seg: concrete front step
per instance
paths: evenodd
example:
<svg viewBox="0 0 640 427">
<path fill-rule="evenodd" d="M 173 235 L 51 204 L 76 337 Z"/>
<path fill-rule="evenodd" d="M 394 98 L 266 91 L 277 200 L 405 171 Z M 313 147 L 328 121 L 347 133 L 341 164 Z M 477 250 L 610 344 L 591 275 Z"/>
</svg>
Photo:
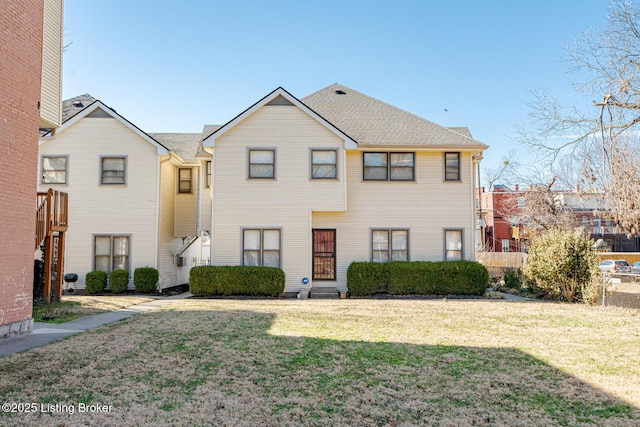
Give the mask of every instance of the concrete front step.
<svg viewBox="0 0 640 427">
<path fill-rule="evenodd" d="M 310 291 L 309 297 L 312 298 L 335 299 L 340 299 L 340 294 L 336 287 L 312 287 Z"/>
</svg>

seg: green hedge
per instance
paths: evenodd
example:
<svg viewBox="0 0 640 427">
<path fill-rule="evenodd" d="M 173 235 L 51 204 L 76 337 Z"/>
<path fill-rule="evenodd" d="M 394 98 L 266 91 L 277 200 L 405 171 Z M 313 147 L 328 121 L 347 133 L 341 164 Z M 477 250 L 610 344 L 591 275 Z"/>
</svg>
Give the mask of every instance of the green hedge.
<svg viewBox="0 0 640 427">
<path fill-rule="evenodd" d="M 118 269 L 112 271 L 109 276 L 109 287 L 112 293 L 121 293 L 125 292 L 128 288 L 129 280 L 129 271 L 122 269 Z"/>
<path fill-rule="evenodd" d="M 281 269 L 269 267 L 239 266 L 200 266 L 191 268 L 189 281 L 191 293 L 195 296 L 238 295 L 263 296 L 279 296 L 284 292 L 285 274 Z"/>
<path fill-rule="evenodd" d="M 386 292 L 388 279 L 386 269 L 386 264 L 369 262 L 352 262 L 348 268 L 347 273 L 347 285 L 350 295 L 354 296 L 363 295 L 371 295 L 382 292 Z"/>
<path fill-rule="evenodd" d="M 468 261 L 452 261 L 430 262 L 426 261 L 406 262 L 395 261 L 387 263 L 355 262 L 350 265 L 347 274 L 347 286 L 351 295 L 371 295 L 381 292 L 397 295 L 483 295 L 489 283 L 489 276 L 486 268 L 479 263 Z"/>
<path fill-rule="evenodd" d="M 86 290 L 89 294 L 93 294 L 103 292 L 107 285 L 107 273 L 102 271 L 93 271 L 86 274 L 85 279 L 85 286 Z"/>
<path fill-rule="evenodd" d="M 134 285 L 136 292 L 143 293 L 151 293 L 156 291 L 159 278 L 159 273 L 157 269 L 150 267 L 139 267 L 134 270 Z"/>
</svg>

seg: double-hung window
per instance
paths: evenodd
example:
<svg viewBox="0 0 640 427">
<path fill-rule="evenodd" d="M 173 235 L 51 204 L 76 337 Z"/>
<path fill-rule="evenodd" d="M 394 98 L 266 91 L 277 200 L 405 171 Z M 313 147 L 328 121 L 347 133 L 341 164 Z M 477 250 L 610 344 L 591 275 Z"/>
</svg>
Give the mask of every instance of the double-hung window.
<svg viewBox="0 0 640 427">
<path fill-rule="evenodd" d="M 337 150 L 311 150 L 312 176 L 313 179 L 333 179 L 337 178 Z"/>
<path fill-rule="evenodd" d="M 179 168 L 178 173 L 178 193 L 185 194 L 192 193 L 192 168 Z"/>
<path fill-rule="evenodd" d="M 463 259 L 463 231 L 459 229 L 449 229 L 444 231 L 445 243 L 445 260 L 450 261 L 455 261 Z"/>
<path fill-rule="evenodd" d="M 107 156 L 101 158 L 101 184 L 125 184 L 126 180 L 126 157 L 122 156 L 115 157 L 105 157 Z"/>
<path fill-rule="evenodd" d="M 250 149 L 249 154 L 248 177 L 252 179 L 275 179 L 275 150 L 271 149 Z"/>
<path fill-rule="evenodd" d="M 404 261 L 409 261 L 408 239 L 409 231 L 405 229 L 374 229 L 372 232 L 372 254 L 371 258 L 373 262 Z"/>
<path fill-rule="evenodd" d="M 41 167 L 42 173 L 41 183 L 46 184 L 66 184 L 67 180 L 67 156 L 42 156 L 42 163 Z"/>
<path fill-rule="evenodd" d="M 243 229 L 243 265 L 252 266 L 280 267 L 281 263 L 281 246 L 280 229 Z"/>
<path fill-rule="evenodd" d="M 209 188 L 211 187 L 211 170 L 212 162 L 210 161 L 206 161 L 206 187 Z"/>
<path fill-rule="evenodd" d="M 365 152 L 363 155 L 363 180 L 368 181 L 411 181 L 415 180 L 415 162 L 414 164 L 415 153 L 405 153 Z"/>
<path fill-rule="evenodd" d="M 447 152 L 444 154 L 445 172 L 445 181 L 461 181 L 460 172 L 460 152 Z"/>
<path fill-rule="evenodd" d="M 109 273 L 114 270 L 119 269 L 130 271 L 129 265 L 130 243 L 130 239 L 128 235 L 94 235 L 94 269 Z"/>
</svg>

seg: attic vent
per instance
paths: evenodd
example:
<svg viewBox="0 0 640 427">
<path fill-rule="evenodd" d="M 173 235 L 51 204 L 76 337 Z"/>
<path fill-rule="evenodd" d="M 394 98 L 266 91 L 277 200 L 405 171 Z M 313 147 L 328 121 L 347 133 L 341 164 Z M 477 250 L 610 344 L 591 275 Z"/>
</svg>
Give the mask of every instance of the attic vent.
<svg viewBox="0 0 640 427">
<path fill-rule="evenodd" d="M 86 116 L 92 118 L 109 118 L 111 117 L 107 112 L 100 108 L 98 108 Z"/>
<path fill-rule="evenodd" d="M 83 103 L 79 101 L 77 102 L 73 102 L 73 107 L 81 108 L 84 107 Z"/>
<path fill-rule="evenodd" d="M 335 93 L 339 95 L 345 95 L 346 93 L 345 91 L 338 89 L 334 91 L 336 92 Z"/>
<path fill-rule="evenodd" d="M 270 101 L 267 105 L 276 106 L 289 106 L 293 105 L 292 103 L 281 95 L 278 95 L 277 97 Z"/>
</svg>

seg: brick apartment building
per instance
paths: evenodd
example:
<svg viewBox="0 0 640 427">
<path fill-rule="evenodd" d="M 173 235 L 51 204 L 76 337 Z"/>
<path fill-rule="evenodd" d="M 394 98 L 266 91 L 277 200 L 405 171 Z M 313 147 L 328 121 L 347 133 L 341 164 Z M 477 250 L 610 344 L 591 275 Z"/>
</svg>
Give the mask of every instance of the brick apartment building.
<svg viewBox="0 0 640 427">
<path fill-rule="evenodd" d="M 36 186 L 39 128 L 56 128 L 60 123 L 62 28 L 62 0 L 1 0 L 0 5 L 0 172 L 0 213 L 4 230 L 0 235 L 0 338 L 28 332 L 32 329 L 32 305 L 35 231 Z"/>
<path fill-rule="evenodd" d="M 513 189 L 503 185 L 495 185 L 491 191 L 486 192 L 484 187 L 481 191 L 481 202 L 479 206 L 483 221 L 484 250 L 491 252 L 526 252 L 529 244 L 529 237 L 526 225 L 521 223 L 519 210 L 524 209 L 527 202 L 527 189 L 520 189 L 516 184 Z M 574 227 L 582 227 L 589 233 L 591 238 L 601 244 L 602 248 L 614 252 L 640 252 L 640 239 L 636 237 L 629 238 L 618 230 L 612 220 L 602 216 L 600 212 L 603 203 L 599 194 L 594 192 L 554 191 L 554 198 L 559 205 L 571 210 L 574 215 Z"/>
</svg>

